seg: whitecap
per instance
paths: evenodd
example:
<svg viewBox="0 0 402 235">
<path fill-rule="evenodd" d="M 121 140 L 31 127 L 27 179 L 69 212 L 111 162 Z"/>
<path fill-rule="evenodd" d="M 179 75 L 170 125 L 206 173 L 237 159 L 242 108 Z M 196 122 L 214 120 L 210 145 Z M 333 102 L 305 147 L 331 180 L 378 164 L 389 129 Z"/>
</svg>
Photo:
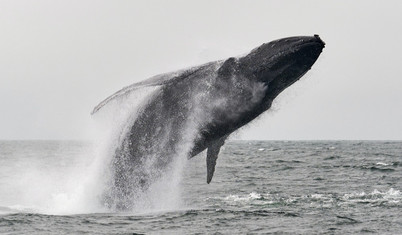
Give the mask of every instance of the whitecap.
<svg viewBox="0 0 402 235">
<path fill-rule="evenodd" d="M 389 164 L 382 162 L 377 162 L 376 165 L 387 166 L 389 166 Z"/>
<path fill-rule="evenodd" d="M 357 192 L 346 194 L 343 195 L 342 199 L 349 203 L 359 202 L 366 203 L 376 203 L 381 202 L 397 204 L 398 203 L 402 200 L 402 196 L 400 191 L 392 188 L 391 188 L 387 191 L 382 191 L 375 189 L 371 192 L 370 193 L 362 192 Z"/>
</svg>

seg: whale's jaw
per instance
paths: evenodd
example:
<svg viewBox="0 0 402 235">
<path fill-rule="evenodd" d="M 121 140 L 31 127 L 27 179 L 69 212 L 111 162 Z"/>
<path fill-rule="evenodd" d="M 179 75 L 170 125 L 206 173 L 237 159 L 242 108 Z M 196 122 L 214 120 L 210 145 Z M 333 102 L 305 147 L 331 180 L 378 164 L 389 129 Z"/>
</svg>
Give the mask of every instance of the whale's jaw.
<svg viewBox="0 0 402 235">
<path fill-rule="evenodd" d="M 318 35 L 312 36 L 289 37 L 277 40 L 264 44 L 254 49 L 247 55 L 239 59 L 239 66 L 244 69 L 245 76 L 258 82 L 263 82 L 268 87 L 266 100 L 267 102 L 271 101 L 284 90 L 303 76 L 312 66 L 318 58 L 325 46 L 325 44 Z"/>
</svg>

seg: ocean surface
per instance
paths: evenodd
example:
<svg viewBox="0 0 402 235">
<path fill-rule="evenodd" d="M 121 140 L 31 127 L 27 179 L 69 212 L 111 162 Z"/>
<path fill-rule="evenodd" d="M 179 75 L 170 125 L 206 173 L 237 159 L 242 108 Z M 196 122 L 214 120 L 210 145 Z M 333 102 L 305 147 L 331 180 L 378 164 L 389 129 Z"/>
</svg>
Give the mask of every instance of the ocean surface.
<svg viewBox="0 0 402 235">
<path fill-rule="evenodd" d="M 93 144 L 79 141 L 0 141 L 0 234 L 212 234 L 357 234 L 361 233 L 388 234 L 402 234 L 402 142 L 370 141 L 231 141 L 225 144 L 218 159 L 216 170 L 211 184 L 206 184 L 206 167 L 205 152 L 187 161 L 180 172 L 180 182 L 171 186 L 167 183 L 157 192 L 157 196 L 147 202 L 147 207 L 130 212 L 114 212 L 102 207 L 94 193 L 99 190 L 97 178 L 104 167 L 97 159 Z"/>
</svg>

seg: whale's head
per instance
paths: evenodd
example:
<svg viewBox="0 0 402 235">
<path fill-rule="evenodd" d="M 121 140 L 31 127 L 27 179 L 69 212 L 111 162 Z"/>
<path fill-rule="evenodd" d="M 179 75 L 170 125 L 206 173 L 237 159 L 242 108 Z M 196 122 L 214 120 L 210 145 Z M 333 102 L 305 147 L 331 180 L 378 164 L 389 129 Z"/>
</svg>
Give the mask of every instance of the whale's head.
<svg viewBox="0 0 402 235">
<path fill-rule="evenodd" d="M 265 83 L 268 88 L 267 94 L 272 101 L 277 95 L 300 78 L 310 69 L 317 59 L 324 48 L 325 44 L 317 34 L 313 36 L 305 36 L 285 38 L 266 43 L 254 49 L 247 55 L 239 59 L 238 64 L 246 74 L 246 76 L 261 82 Z"/>
</svg>

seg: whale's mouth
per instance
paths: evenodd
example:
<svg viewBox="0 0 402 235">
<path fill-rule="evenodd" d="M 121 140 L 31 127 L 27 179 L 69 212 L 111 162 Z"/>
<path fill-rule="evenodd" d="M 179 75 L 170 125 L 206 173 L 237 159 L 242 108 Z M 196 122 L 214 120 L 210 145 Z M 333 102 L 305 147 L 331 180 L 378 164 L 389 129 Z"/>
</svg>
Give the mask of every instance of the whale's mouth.
<svg viewBox="0 0 402 235">
<path fill-rule="evenodd" d="M 322 51 L 325 46 L 325 44 L 318 35 L 314 35 L 314 37 L 307 37 L 309 38 L 302 37 L 297 41 L 292 43 L 288 46 L 284 45 L 277 45 L 282 49 L 272 56 L 268 58 L 268 62 L 269 60 L 275 66 L 287 66 L 286 64 L 296 60 L 300 66 L 301 65 L 304 64 L 312 66 L 312 65 L 316 60 Z M 283 39 L 278 42 L 278 44 L 285 44 L 287 43 L 286 39 Z"/>
<path fill-rule="evenodd" d="M 281 49 L 281 50 L 266 60 L 270 61 L 264 69 L 267 72 L 259 79 L 268 86 L 268 90 L 269 98 L 273 100 L 281 92 L 301 78 L 306 73 L 310 70 L 312 66 L 318 58 L 325 46 L 325 44 L 317 34 L 313 37 L 301 37 L 297 41 L 292 43 L 286 48 L 284 44 L 288 43 L 285 38 L 276 42 L 276 43 L 284 45 L 278 45 Z"/>
<path fill-rule="evenodd" d="M 250 54 L 240 59 L 240 63 L 250 71 L 256 80 L 264 83 L 268 86 L 272 86 L 274 80 L 280 80 L 284 83 L 292 83 L 308 71 L 317 59 L 325 46 L 325 44 L 317 34 L 313 36 L 291 37 L 277 40 L 261 45 L 250 52 Z M 286 88 L 288 86 L 282 86 Z"/>
<path fill-rule="evenodd" d="M 322 51 L 324 47 L 325 49 L 325 44 L 318 35 L 314 35 L 314 37 L 309 37 L 308 39 L 302 38 L 295 42 L 288 45 L 285 43 L 289 42 L 285 39 L 280 40 L 276 43 L 273 43 L 273 47 L 274 46 L 281 48 L 280 50 L 271 56 L 266 59 L 269 61 L 273 61 L 276 59 L 282 59 L 279 57 L 285 57 L 291 55 L 296 55 L 297 53 L 301 54 L 297 56 L 307 56 L 312 53 L 317 53 L 318 51 L 318 56 Z M 286 44 L 284 45 L 280 45 L 282 44 Z"/>
</svg>

